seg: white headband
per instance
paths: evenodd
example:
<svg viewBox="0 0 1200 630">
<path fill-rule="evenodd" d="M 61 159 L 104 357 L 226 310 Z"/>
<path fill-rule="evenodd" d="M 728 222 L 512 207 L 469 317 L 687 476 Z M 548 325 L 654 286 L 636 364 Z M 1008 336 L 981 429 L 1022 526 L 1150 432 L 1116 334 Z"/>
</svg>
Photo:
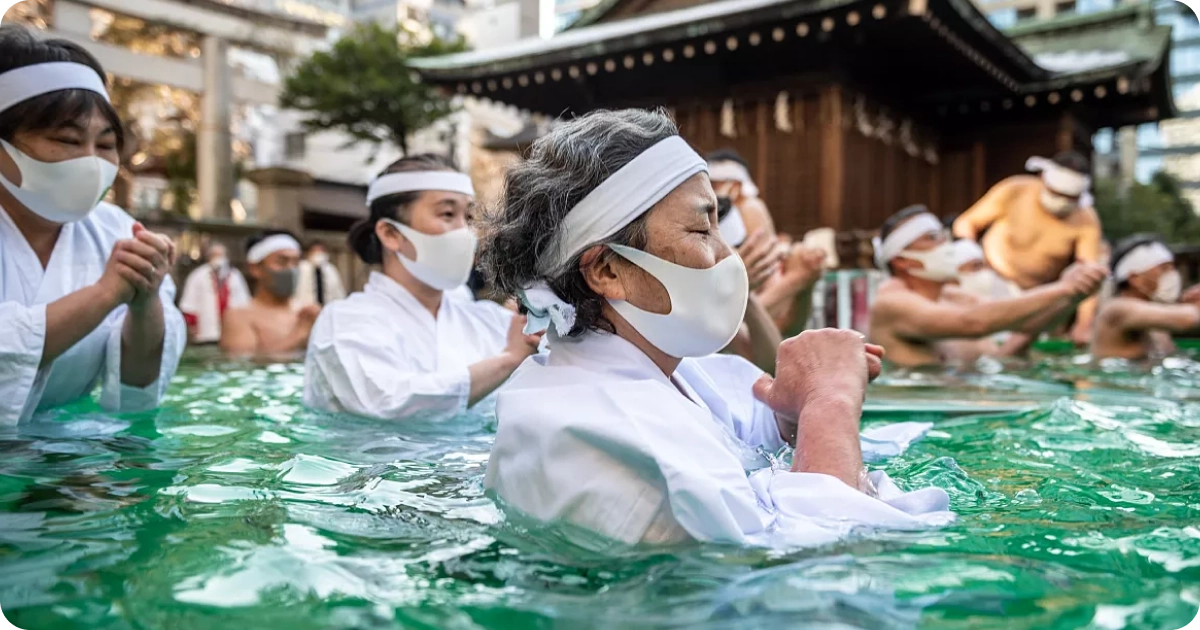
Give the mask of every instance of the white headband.
<svg viewBox="0 0 1200 630">
<path fill-rule="evenodd" d="M 888 263 L 900 254 L 916 241 L 927 234 L 941 232 L 945 229 L 942 223 L 931 213 L 925 212 L 916 215 L 898 227 L 891 231 L 886 239 L 880 240 L 877 236 L 873 241 L 875 253 L 875 262 L 879 268 L 886 269 Z"/>
<path fill-rule="evenodd" d="M 962 239 L 954 242 L 956 266 L 961 266 L 968 263 L 976 261 L 985 261 L 986 259 L 980 246 L 974 241 L 966 239 Z"/>
<path fill-rule="evenodd" d="M 747 197 L 758 197 L 759 191 L 748 171 L 743 165 L 735 161 L 722 160 L 711 162 L 708 166 L 711 181 L 736 181 L 742 183 L 742 193 Z"/>
<path fill-rule="evenodd" d="M 1034 156 L 1029 158 L 1026 163 L 1026 169 L 1032 172 L 1040 172 L 1045 185 L 1053 192 L 1070 197 L 1081 197 L 1090 187 L 1091 181 L 1090 177 L 1062 166 L 1046 158 Z"/>
<path fill-rule="evenodd" d="M 547 274 L 553 272 L 589 246 L 615 234 L 646 212 L 686 180 L 696 174 L 707 170 L 706 162 L 679 136 L 672 136 L 657 143 L 612 174 L 569 211 L 559 228 L 557 235 L 539 263 L 540 272 Z"/>
<path fill-rule="evenodd" d="M 72 62 L 50 62 L 21 67 L 0 74 L 0 113 L 29 99 L 53 92 L 70 89 L 79 89 L 91 91 L 102 95 L 108 102 L 109 98 L 104 81 L 94 69 L 86 65 Z"/>
<path fill-rule="evenodd" d="M 707 163 L 679 136 L 673 136 L 657 143 L 612 174 L 569 211 L 549 247 L 538 264 L 540 273 L 551 274 L 577 254 L 593 244 L 615 234 L 646 212 L 686 180 L 696 174 L 707 170 Z M 574 326 L 576 309 L 559 298 L 543 280 L 522 289 L 520 297 L 529 317 L 524 331 L 529 334 L 552 328 L 559 336 L 566 336 Z"/>
<path fill-rule="evenodd" d="M 277 234 L 268 237 L 257 243 L 248 250 L 247 255 L 247 261 L 252 264 L 256 264 L 261 262 L 269 256 L 279 251 L 292 250 L 299 252 L 301 248 L 300 244 L 291 236 L 284 234 Z"/>
<path fill-rule="evenodd" d="M 1136 247 L 1122 258 L 1114 270 L 1114 278 L 1118 283 L 1129 279 L 1132 275 L 1142 273 L 1162 264 L 1174 261 L 1174 255 L 1166 246 L 1158 242 L 1154 242 Z"/>
<path fill-rule="evenodd" d="M 385 174 L 379 177 L 370 184 L 367 196 L 367 206 L 382 197 L 406 192 L 423 191 L 446 191 L 460 193 L 474 197 L 475 195 L 471 179 L 467 174 L 449 171 L 413 171 Z"/>
</svg>

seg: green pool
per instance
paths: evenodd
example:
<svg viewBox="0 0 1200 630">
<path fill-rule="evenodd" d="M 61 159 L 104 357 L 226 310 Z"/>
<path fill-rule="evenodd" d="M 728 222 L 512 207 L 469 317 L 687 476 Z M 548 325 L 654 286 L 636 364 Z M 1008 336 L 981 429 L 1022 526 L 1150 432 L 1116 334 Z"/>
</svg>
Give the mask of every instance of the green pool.
<svg viewBox="0 0 1200 630">
<path fill-rule="evenodd" d="M 390 424 L 310 413 L 301 407 L 302 367 L 228 365 L 202 353 L 190 353 L 160 413 L 110 417 L 88 403 L 61 411 L 52 421 L 0 434 L 0 609 L 20 628 L 250 629 L 255 628 L 772 628 L 1180 628 L 1193 618 L 1200 603 L 1200 363 L 1180 359 L 1149 371 L 1116 364 L 1094 369 L 1065 357 L 1047 358 L 1030 370 L 983 375 L 894 374 L 874 391 L 873 399 L 893 407 L 867 421 L 906 416 L 895 407 L 917 400 L 938 424 L 930 437 L 885 467 L 904 484 L 935 484 L 948 490 L 960 521 L 945 530 L 878 535 L 820 550 L 780 551 L 701 546 L 604 558 L 583 556 L 547 535 L 533 536 L 502 521 L 480 485 L 492 433 L 487 418 L 473 417 L 437 427 Z M 1030 410 L 990 416 L 938 414 L 937 403 L 1016 400 Z"/>
</svg>

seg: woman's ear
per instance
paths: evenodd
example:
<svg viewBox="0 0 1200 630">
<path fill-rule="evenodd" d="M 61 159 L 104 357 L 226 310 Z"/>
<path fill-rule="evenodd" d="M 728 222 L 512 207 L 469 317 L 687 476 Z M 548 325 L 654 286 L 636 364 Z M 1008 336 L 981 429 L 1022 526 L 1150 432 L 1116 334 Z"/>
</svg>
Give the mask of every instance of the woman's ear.
<svg viewBox="0 0 1200 630">
<path fill-rule="evenodd" d="M 402 247 L 407 241 L 397 228 L 383 220 L 378 220 L 375 225 L 375 233 L 384 249 L 391 251 L 405 251 Z"/>
<path fill-rule="evenodd" d="M 616 266 L 624 259 L 612 254 L 604 245 L 597 245 L 586 251 L 580 261 L 580 270 L 590 289 L 601 297 L 613 300 L 625 300 L 627 295 Z"/>
</svg>

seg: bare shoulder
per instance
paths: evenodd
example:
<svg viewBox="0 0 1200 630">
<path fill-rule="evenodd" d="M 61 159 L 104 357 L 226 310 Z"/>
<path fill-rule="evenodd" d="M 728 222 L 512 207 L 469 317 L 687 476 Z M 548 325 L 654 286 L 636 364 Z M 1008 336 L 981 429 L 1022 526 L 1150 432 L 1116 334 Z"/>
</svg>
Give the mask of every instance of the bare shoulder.
<svg viewBox="0 0 1200 630">
<path fill-rule="evenodd" d="M 1133 310 L 1137 308 L 1139 301 L 1130 298 L 1122 297 L 1112 297 L 1102 302 L 1097 311 L 1097 318 L 1101 321 L 1110 325 L 1118 323 L 1122 320 Z"/>
<path fill-rule="evenodd" d="M 1008 177 L 995 184 L 992 188 L 993 192 L 1003 195 L 1008 195 L 1017 194 L 1039 186 L 1041 180 L 1037 176 L 1025 174 L 1020 174 Z"/>
<path fill-rule="evenodd" d="M 1097 212 L 1093 207 L 1085 207 L 1077 210 L 1073 215 L 1074 222 L 1079 228 L 1083 229 L 1098 228 L 1102 225 Z"/>
<path fill-rule="evenodd" d="M 889 278 L 878 287 L 875 299 L 872 305 L 872 310 L 877 313 L 883 313 L 892 312 L 909 304 L 917 297 L 899 279 Z"/>
</svg>

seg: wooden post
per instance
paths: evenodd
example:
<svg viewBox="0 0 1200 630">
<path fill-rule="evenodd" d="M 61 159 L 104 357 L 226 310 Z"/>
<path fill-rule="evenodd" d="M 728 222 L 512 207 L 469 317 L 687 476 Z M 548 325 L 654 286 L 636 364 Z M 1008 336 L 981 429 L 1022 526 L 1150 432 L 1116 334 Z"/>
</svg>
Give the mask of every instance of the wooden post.
<svg viewBox="0 0 1200 630">
<path fill-rule="evenodd" d="M 839 231 L 844 229 L 843 215 L 845 194 L 845 131 L 842 126 L 843 110 L 843 95 L 841 85 L 834 84 L 822 88 L 819 96 L 820 109 L 821 156 L 819 194 L 818 193 L 820 226 L 829 227 Z"/>
<path fill-rule="evenodd" d="M 979 199 L 985 194 L 987 185 L 986 178 L 986 148 L 982 140 L 977 140 L 972 147 L 972 185 L 971 194 L 973 199 Z"/>
<path fill-rule="evenodd" d="M 755 172 L 754 176 L 756 184 L 760 191 L 760 196 L 765 197 L 767 193 L 769 181 L 769 142 L 770 136 L 768 120 L 773 115 L 773 110 L 769 110 L 766 101 L 759 101 L 756 107 L 757 111 L 756 118 L 756 132 L 757 136 L 756 145 Z"/>
</svg>

